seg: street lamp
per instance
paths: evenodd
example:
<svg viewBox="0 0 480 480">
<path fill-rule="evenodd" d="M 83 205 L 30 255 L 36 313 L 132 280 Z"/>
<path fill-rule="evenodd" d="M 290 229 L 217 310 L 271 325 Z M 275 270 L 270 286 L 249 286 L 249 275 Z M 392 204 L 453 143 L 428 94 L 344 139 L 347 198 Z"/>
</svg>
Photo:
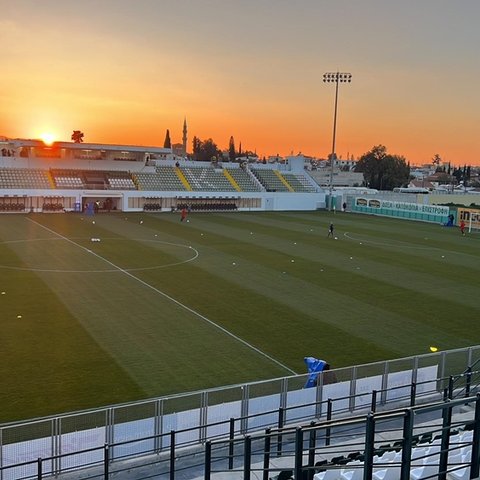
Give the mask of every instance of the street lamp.
<svg viewBox="0 0 480 480">
<path fill-rule="evenodd" d="M 323 83 L 336 83 L 335 94 L 334 119 L 333 126 L 333 133 L 332 150 L 330 158 L 331 165 L 330 178 L 330 195 L 329 210 L 331 210 L 333 185 L 333 180 L 334 162 L 336 158 L 335 150 L 336 132 L 337 113 L 338 97 L 338 91 L 339 83 L 350 83 L 352 76 L 350 73 L 340 72 L 328 72 L 323 75 Z"/>
</svg>

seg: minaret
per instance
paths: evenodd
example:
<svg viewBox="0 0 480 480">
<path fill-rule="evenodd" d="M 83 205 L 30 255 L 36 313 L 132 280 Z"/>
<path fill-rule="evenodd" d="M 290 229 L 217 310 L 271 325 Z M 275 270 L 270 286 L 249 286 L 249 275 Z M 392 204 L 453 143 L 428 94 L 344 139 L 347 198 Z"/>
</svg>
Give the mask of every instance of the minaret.
<svg viewBox="0 0 480 480">
<path fill-rule="evenodd" d="M 182 139 L 183 143 L 183 154 L 186 155 L 187 153 L 187 128 L 186 117 L 184 118 L 183 131 L 183 135 Z"/>
</svg>

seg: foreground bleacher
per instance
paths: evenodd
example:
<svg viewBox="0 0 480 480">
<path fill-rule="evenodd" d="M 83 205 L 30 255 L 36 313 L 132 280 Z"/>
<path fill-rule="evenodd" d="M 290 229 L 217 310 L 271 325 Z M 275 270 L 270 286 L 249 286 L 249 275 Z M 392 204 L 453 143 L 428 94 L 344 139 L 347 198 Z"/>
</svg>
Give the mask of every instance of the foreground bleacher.
<svg viewBox="0 0 480 480">
<path fill-rule="evenodd" d="M 463 349 L 334 370 L 320 374 L 316 387 L 303 390 L 306 375 L 165 398 L 7 425 L 0 426 L 0 475 L 3 480 L 18 480 L 54 476 L 62 478 L 161 478 L 189 480 L 197 478 L 268 479 L 292 470 L 295 479 L 316 480 L 332 479 L 351 480 L 354 475 L 366 479 L 384 480 L 390 478 L 426 478 L 424 474 L 436 468 L 433 478 L 462 478 L 477 472 L 479 456 L 480 408 L 476 394 L 480 380 L 480 372 L 474 370 L 480 360 L 480 346 Z"/>
</svg>

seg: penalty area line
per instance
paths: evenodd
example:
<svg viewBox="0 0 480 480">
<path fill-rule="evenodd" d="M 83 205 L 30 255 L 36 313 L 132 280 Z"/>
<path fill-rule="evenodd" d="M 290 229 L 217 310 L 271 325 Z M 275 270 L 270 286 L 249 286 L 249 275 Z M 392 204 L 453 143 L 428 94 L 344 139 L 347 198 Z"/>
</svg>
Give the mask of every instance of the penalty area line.
<svg viewBox="0 0 480 480">
<path fill-rule="evenodd" d="M 291 374 L 298 375 L 298 373 L 279 361 L 230 331 L 174 298 L 126 270 L 117 265 L 93 251 L 74 241 L 29 218 L 26 218 L 31 222 L 77 247 L 93 255 L 102 261 L 108 264 L 118 271 L 122 273 L 158 294 L 207 323 L 238 342 L 274 363 Z"/>
</svg>

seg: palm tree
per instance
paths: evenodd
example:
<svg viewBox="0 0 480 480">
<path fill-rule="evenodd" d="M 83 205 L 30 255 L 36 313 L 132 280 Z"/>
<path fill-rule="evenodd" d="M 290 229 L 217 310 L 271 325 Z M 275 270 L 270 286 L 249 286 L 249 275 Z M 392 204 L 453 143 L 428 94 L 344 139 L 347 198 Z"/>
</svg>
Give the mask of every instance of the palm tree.
<svg viewBox="0 0 480 480">
<path fill-rule="evenodd" d="M 434 155 L 432 159 L 432 164 L 437 167 L 439 166 L 442 160 L 439 154 L 438 153 Z"/>
<path fill-rule="evenodd" d="M 83 143 L 83 139 L 84 135 L 80 130 L 74 130 L 72 134 L 71 139 L 74 143 Z"/>
</svg>

